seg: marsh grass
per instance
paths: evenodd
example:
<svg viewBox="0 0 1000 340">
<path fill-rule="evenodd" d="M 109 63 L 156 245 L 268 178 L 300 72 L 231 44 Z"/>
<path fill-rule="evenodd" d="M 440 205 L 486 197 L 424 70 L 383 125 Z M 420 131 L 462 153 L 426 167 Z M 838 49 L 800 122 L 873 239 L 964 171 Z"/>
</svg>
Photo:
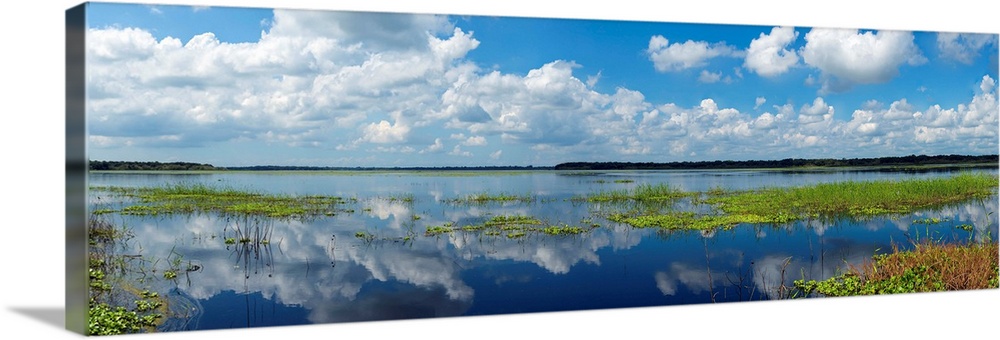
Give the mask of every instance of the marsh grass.
<svg viewBox="0 0 1000 340">
<path fill-rule="evenodd" d="M 244 244 L 263 245 L 269 244 L 273 236 L 274 226 L 275 220 L 268 218 L 261 218 L 248 215 L 242 215 L 227 219 L 227 223 L 232 222 L 232 226 L 228 225 L 223 230 L 224 243 L 228 245 L 232 245 L 236 243 Z"/>
<path fill-rule="evenodd" d="M 495 193 L 484 192 L 480 193 L 472 194 L 455 199 L 447 200 L 448 203 L 460 205 L 484 205 L 492 203 L 531 203 L 536 202 L 537 199 L 534 195 L 526 194 L 517 195 L 508 193 Z"/>
<path fill-rule="evenodd" d="M 930 240 L 915 244 L 912 250 L 902 251 L 894 246 L 892 253 L 873 256 L 871 260 L 859 266 L 853 266 L 845 273 L 822 281 L 810 280 L 795 280 L 795 287 L 806 294 L 817 293 L 826 296 L 845 296 L 984 289 L 998 289 L 998 275 L 1000 275 L 1000 259 L 998 259 L 998 244 L 994 242 L 977 242 L 965 244 L 947 243 Z"/>
<path fill-rule="evenodd" d="M 585 198 L 588 202 L 597 203 L 675 201 L 689 196 L 692 206 L 710 206 L 712 211 L 698 214 L 666 205 L 656 209 L 651 205 L 632 206 L 628 210 L 622 209 L 606 213 L 607 219 L 639 228 L 645 228 L 709 230 L 719 228 L 731 228 L 740 224 L 763 224 L 780 225 L 803 219 L 832 220 L 842 218 L 861 220 L 876 216 L 911 213 L 920 210 L 937 208 L 970 200 L 995 196 L 998 183 L 996 176 L 986 174 L 962 173 L 954 176 L 943 178 L 861 182 L 851 181 L 786 188 L 765 188 L 743 191 L 731 191 L 717 188 L 701 193 L 688 193 L 664 186 L 640 186 L 632 190 L 617 190 L 598 193 Z M 923 224 L 936 224 L 942 221 L 933 219 L 914 221 Z"/>
<path fill-rule="evenodd" d="M 952 177 L 942 178 L 883 181 L 850 181 L 789 188 L 768 188 L 750 191 L 727 193 L 707 198 L 703 202 L 715 205 L 726 214 L 742 214 L 758 216 L 770 220 L 779 215 L 793 216 L 797 218 L 822 216 L 863 218 L 878 215 L 910 213 L 917 210 L 938 207 L 976 198 L 984 198 L 994 195 L 999 181 L 994 175 L 963 173 Z"/>
<path fill-rule="evenodd" d="M 574 200 L 579 201 L 585 201 L 593 203 L 612 202 L 654 202 L 673 201 L 694 195 L 694 193 L 686 192 L 662 183 L 660 184 L 640 184 L 631 189 L 621 189 L 604 191 L 581 197 L 575 197 Z"/>
<path fill-rule="evenodd" d="M 124 206 L 119 212 L 128 215 L 153 215 L 204 212 L 216 213 L 224 215 L 251 215 L 282 218 L 333 215 L 337 205 L 346 203 L 341 197 L 314 195 L 298 196 L 266 193 L 248 190 L 243 190 L 227 187 L 216 187 L 203 184 L 174 184 L 155 187 L 91 187 L 96 191 L 105 191 L 136 199 L 140 204 Z"/>
</svg>

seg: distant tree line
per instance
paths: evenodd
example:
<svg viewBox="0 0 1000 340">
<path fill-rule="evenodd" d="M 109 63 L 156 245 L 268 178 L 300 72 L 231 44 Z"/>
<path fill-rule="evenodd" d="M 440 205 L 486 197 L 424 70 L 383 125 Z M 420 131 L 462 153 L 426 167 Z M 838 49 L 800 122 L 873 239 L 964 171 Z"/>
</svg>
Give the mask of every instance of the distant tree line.
<svg viewBox="0 0 1000 340">
<path fill-rule="evenodd" d="M 1000 155 L 941 155 L 935 156 L 917 155 L 898 157 L 862 158 L 843 159 L 808 159 L 788 158 L 780 160 L 753 160 L 741 161 L 725 160 L 713 161 L 653 162 L 574 162 L 562 163 L 555 166 L 453 166 L 431 167 L 333 167 L 311 166 L 286 166 L 268 165 L 233 167 L 216 167 L 210 164 L 205 164 L 186 162 L 146 162 L 124 161 L 89 161 L 89 170 L 228 170 L 263 171 L 338 170 L 456 170 L 487 171 L 510 170 L 659 170 L 722 169 L 777 168 L 828 167 L 885 167 L 935 165 L 969 165 L 1000 166 Z"/>
<path fill-rule="evenodd" d="M 1000 155 L 983 155 L 979 156 L 961 155 L 940 155 L 936 156 L 918 155 L 908 155 L 910 156 L 892 157 L 840 159 L 803 159 L 789 158 L 780 160 L 716 161 L 691 161 L 658 163 L 652 162 L 635 163 L 631 162 L 571 162 L 558 164 L 554 168 L 558 170 L 659 170 L 722 169 L 779 168 L 814 167 L 869 167 L 902 166 L 937 165 L 954 164 L 990 164 L 996 166 L 1000 165 Z"/>
<path fill-rule="evenodd" d="M 211 164 L 204 164 L 185 162 L 146 162 L 124 161 L 92 161 L 89 161 L 89 170 L 219 170 Z"/>
<path fill-rule="evenodd" d="M 313 166 L 287 166 L 265 165 L 253 166 L 231 167 L 224 168 L 228 170 L 257 171 L 290 171 L 313 170 L 403 170 L 408 171 L 431 170 L 441 171 L 460 170 L 487 171 L 506 170 L 549 170 L 554 168 L 550 167 L 520 166 L 452 166 L 430 167 L 335 167 Z"/>
</svg>

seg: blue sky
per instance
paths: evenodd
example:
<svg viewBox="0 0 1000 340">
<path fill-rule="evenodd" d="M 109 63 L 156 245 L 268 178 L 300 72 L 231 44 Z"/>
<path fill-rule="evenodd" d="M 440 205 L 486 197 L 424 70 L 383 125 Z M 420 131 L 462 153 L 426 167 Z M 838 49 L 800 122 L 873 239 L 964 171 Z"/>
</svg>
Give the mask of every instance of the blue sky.
<svg viewBox="0 0 1000 340">
<path fill-rule="evenodd" d="M 569 161 L 682 161 L 686 160 L 879 157 L 918 154 L 993 154 L 998 150 L 997 35 L 795 27 L 720 25 L 470 16 L 445 16 L 210 7 L 162 6 L 91 3 L 88 13 L 88 153 L 95 160 L 191 161 L 226 166 L 265 164 L 333 166 L 548 165 Z"/>
</svg>

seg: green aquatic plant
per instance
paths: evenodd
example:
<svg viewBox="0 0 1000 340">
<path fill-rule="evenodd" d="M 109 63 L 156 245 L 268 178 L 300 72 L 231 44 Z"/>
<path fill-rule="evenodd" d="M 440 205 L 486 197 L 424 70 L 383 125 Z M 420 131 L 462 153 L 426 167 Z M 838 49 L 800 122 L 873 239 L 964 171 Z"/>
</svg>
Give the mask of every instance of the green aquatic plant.
<svg viewBox="0 0 1000 340">
<path fill-rule="evenodd" d="M 590 202 L 613 202 L 617 201 L 664 198 L 671 199 L 690 197 L 692 204 L 710 206 L 712 211 L 699 214 L 689 211 L 678 211 L 671 208 L 649 209 L 640 212 L 636 210 L 605 212 L 608 220 L 641 228 L 686 229 L 702 230 L 720 228 L 730 228 L 739 224 L 783 224 L 807 218 L 846 218 L 862 219 L 889 214 L 901 214 L 995 195 L 998 183 L 997 178 L 987 174 L 963 173 L 952 177 L 925 179 L 891 180 L 858 182 L 850 181 L 784 188 L 764 188 L 742 191 L 729 191 L 716 188 L 704 193 L 686 193 L 665 188 L 648 188 L 629 191 L 622 190 L 598 193 L 587 197 Z M 938 217 L 915 221 L 915 223 L 932 224 L 942 222 Z"/>
<path fill-rule="evenodd" d="M 539 225 L 543 224 L 541 221 L 533 217 L 522 215 L 497 215 L 484 222 L 484 226 L 489 227 L 501 227 L 499 228 L 515 226 L 534 225 Z"/>
<path fill-rule="evenodd" d="M 806 294 L 819 294 L 825 296 L 846 296 L 982 289 L 998 289 L 998 275 L 1000 275 L 1000 259 L 998 259 L 998 244 L 994 242 L 961 244 L 926 241 L 915 245 L 912 250 L 902 251 L 895 247 L 892 253 L 873 256 L 872 260 L 858 267 L 852 267 L 847 272 L 825 280 L 794 280 L 795 287 Z"/>
<path fill-rule="evenodd" d="M 446 201 L 452 204 L 465 204 L 482 205 L 490 203 L 531 203 L 536 201 L 536 197 L 534 195 L 526 194 L 518 195 L 506 193 L 496 193 L 482 192 Z"/>
<path fill-rule="evenodd" d="M 98 303 L 91 298 L 88 314 L 88 325 L 86 335 L 115 335 L 140 332 L 144 330 L 151 331 L 154 329 L 162 315 L 157 313 L 146 313 L 160 306 L 144 300 L 140 300 L 146 302 L 137 302 L 136 310 L 130 310 L 124 307 L 113 307 L 105 303 Z"/>
<path fill-rule="evenodd" d="M 250 190 L 211 186 L 204 184 L 174 184 L 154 187 L 90 187 L 94 191 L 102 191 L 136 199 L 138 203 L 123 207 L 118 213 L 132 215 L 187 214 L 199 212 L 208 212 L 226 215 L 248 215 L 283 218 L 295 217 L 302 218 L 310 216 L 331 215 L 336 211 L 335 206 L 346 203 L 342 198 L 333 196 L 311 195 L 298 196 L 281 194 L 272 194 Z"/>
<path fill-rule="evenodd" d="M 461 232 L 470 233 L 480 233 L 485 236 L 496 236 L 505 235 L 509 238 L 520 238 L 532 234 L 543 234 L 552 236 L 567 235 L 578 235 L 600 226 L 596 224 L 590 224 L 586 227 L 571 225 L 565 223 L 550 225 L 534 217 L 523 215 L 497 215 L 488 219 L 481 224 L 471 225 L 464 225 L 456 228 L 454 222 L 448 222 L 442 225 L 427 227 L 425 236 L 436 236 L 447 233 Z"/>
<path fill-rule="evenodd" d="M 96 215 L 100 215 L 107 214 L 115 212 L 116 211 L 112 209 L 108 209 L 104 208 L 106 209 L 97 209 L 92 211 L 91 214 Z"/>
<path fill-rule="evenodd" d="M 155 292 L 147 289 L 141 291 L 136 287 L 141 280 L 130 280 L 129 273 L 142 272 L 146 263 L 141 256 L 119 254 L 121 245 L 133 236 L 130 230 L 124 227 L 117 227 L 98 215 L 92 215 L 88 221 L 88 238 L 91 245 L 88 250 L 88 275 L 89 297 L 87 335 L 109 335 L 148 332 L 153 332 L 164 319 L 166 301 Z M 116 305 L 129 300 L 133 301 L 132 305 Z"/>
<path fill-rule="evenodd" d="M 448 222 L 443 225 L 437 226 L 430 226 L 426 228 L 425 235 L 428 236 L 435 236 L 440 235 L 446 233 L 450 233 L 454 231 L 453 224 L 452 222 Z"/>
<path fill-rule="evenodd" d="M 635 188 L 604 191 L 581 197 L 575 197 L 574 201 L 585 201 L 593 203 L 608 202 L 655 202 L 674 201 L 684 197 L 690 197 L 694 193 L 685 192 L 664 183 L 658 184 L 639 184 Z"/>
<path fill-rule="evenodd" d="M 526 236 L 526 232 L 522 231 L 512 231 L 514 232 L 507 233 L 506 237 L 513 239 L 521 238 L 525 236 Z"/>
<path fill-rule="evenodd" d="M 865 217 L 877 215 L 909 213 L 918 210 L 960 202 L 976 198 L 984 198 L 995 194 L 998 184 L 997 177 L 986 174 L 963 173 L 952 177 L 923 179 L 868 181 L 849 181 L 788 188 L 768 188 L 723 195 L 706 199 L 705 202 L 716 205 L 723 211 L 730 214 L 744 213 L 764 216 L 783 214 L 802 217 L 809 216 L 828 216 Z"/>
<path fill-rule="evenodd" d="M 376 237 L 376 236 L 370 233 L 362 231 L 359 231 L 354 234 L 355 237 L 364 241 L 369 242 L 373 241 Z"/>
<path fill-rule="evenodd" d="M 538 229 L 543 233 L 550 235 L 574 235 L 583 233 L 586 231 L 584 228 L 577 226 L 572 226 L 563 224 L 558 226 L 549 226 Z"/>
</svg>

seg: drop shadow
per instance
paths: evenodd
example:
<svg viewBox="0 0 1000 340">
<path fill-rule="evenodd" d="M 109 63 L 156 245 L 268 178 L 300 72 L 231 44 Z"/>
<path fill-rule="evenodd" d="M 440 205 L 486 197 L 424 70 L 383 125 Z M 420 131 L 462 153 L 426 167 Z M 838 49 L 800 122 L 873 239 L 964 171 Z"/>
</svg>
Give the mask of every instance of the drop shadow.
<svg viewBox="0 0 1000 340">
<path fill-rule="evenodd" d="M 10 310 L 17 313 L 33 318 L 54 327 L 61 329 L 65 329 L 65 316 L 66 312 L 64 308 L 56 307 L 11 307 Z"/>
</svg>

